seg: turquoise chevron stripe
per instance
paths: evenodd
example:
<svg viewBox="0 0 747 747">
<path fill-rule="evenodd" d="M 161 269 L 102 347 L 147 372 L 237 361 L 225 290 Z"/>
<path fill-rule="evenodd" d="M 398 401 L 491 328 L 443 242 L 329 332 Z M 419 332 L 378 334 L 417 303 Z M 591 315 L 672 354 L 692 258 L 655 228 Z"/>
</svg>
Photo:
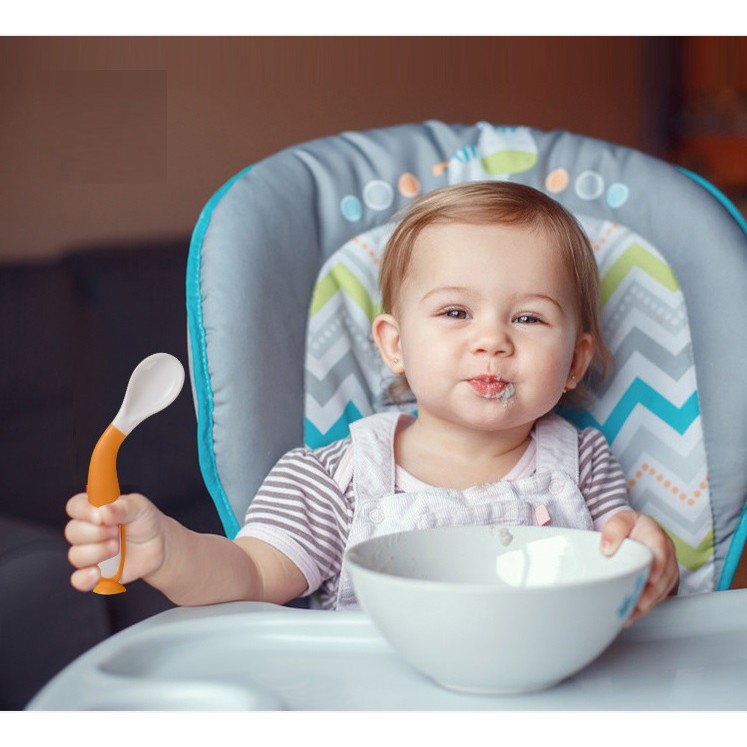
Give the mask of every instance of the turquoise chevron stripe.
<svg viewBox="0 0 747 747">
<path fill-rule="evenodd" d="M 363 417 L 358 409 L 352 402 L 348 402 L 345 407 L 342 415 L 325 434 L 319 431 L 313 423 L 307 417 L 305 420 L 305 442 L 308 448 L 319 448 L 328 445 L 335 441 L 346 437 L 349 433 L 349 424 Z"/>
<path fill-rule="evenodd" d="M 640 378 L 636 378 L 612 411 L 604 424 L 600 424 L 591 414 L 584 410 L 563 409 L 561 414 L 575 424 L 578 428 L 593 427 L 601 431 L 609 442 L 612 443 L 636 405 L 641 404 L 680 434 L 684 433 L 700 414 L 696 390 L 680 408 L 676 406 Z"/>
</svg>

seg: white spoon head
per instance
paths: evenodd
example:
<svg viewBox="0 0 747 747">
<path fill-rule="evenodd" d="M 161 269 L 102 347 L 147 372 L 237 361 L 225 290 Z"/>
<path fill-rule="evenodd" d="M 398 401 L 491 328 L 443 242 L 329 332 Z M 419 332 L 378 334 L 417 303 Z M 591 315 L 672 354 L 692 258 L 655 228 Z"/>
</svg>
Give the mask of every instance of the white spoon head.
<svg viewBox="0 0 747 747">
<path fill-rule="evenodd" d="M 162 410 L 174 401 L 183 386 L 185 375 L 183 366 L 177 358 L 166 353 L 156 353 L 146 358 L 137 365 L 130 378 L 121 408 L 112 422 L 114 426 L 127 435 L 139 424 L 148 417 Z"/>
</svg>

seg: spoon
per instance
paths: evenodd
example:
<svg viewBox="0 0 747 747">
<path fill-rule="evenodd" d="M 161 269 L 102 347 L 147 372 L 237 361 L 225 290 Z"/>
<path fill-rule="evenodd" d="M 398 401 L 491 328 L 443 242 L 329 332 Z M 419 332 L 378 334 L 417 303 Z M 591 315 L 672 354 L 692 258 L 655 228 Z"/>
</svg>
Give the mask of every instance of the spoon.
<svg viewBox="0 0 747 747">
<path fill-rule="evenodd" d="M 89 502 L 98 507 L 114 502 L 120 495 L 116 464 L 119 448 L 128 434 L 146 418 L 162 410 L 174 401 L 182 388 L 185 376 L 183 367 L 177 358 L 166 353 L 156 353 L 146 358 L 137 365 L 130 378 L 120 410 L 97 442 L 91 457 L 86 490 Z M 124 526 L 120 525 L 120 547 L 117 555 L 100 563 L 101 577 L 93 592 L 106 595 L 122 593 L 127 590 L 120 582 L 125 560 L 125 537 Z"/>
</svg>

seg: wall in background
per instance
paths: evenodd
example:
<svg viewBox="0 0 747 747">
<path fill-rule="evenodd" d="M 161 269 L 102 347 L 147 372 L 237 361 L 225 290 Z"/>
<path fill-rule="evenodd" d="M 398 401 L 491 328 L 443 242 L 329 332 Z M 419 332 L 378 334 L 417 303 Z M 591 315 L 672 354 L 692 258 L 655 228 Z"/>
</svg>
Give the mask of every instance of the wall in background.
<svg viewBox="0 0 747 747">
<path fill-rule="evenodd" d="M 673 40 L 635 37 L 263 38 L 0 38 L 0 222 L 0 260 L 43 259 L 82 245 L 188 235 L 206 201 L 232 174 L 278 150 L 303 141 L 344 131 L 436 119 L 448 122 L 522 124 L 548 130 L 567 129 L 666 156 L 670 140 Z"/>
<path fill-rule="evenodd" d="M 676 82 L 675 120 L 673 124 L 671 155 L 673 160 L 710 180 L 726 193 L 747 217 L 747 37 L 685 37 L 678 43 L 677 71 L 673 78 Z"/>
</svg>

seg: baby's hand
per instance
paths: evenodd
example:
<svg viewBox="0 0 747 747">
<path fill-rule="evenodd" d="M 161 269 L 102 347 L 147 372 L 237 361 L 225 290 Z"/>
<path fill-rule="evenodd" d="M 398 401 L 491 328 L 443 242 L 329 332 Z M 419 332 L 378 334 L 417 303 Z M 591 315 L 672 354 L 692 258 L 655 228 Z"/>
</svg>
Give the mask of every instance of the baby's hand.
<svg viewBox="0 0 747 747">
<path fill-rule="evenodd" d="M 645 588 L 636 608 L 626 622 L 626 627 L 629 626 L 670 594 L 676 591 L 679 579 L 679 569 L 676 561 L 674 544 L 656 521 L 649 517 L 631 510 L 626 510 L 613 515 L 605 525 L 602 531 L 601 551 L 606 555 L 613 555 L 625 538 L 636 540 L 647 546 L 653 552 L 653 560 L 649 577 Z"/>
<path fill-rule="evenodd" d="M 69 561 L 77 570 L 71 574 L 71 585 L 79 591 L 91 591 L 98 582 L 101 575 L 98 563 L 116 555 L 119 549 L 119 524 L 125 525 L 126 551 L 122 579 L 123 583 L 147 576 L 162 566 L 165 554 L 165 517 L 144 495 L 132 494 L 121 496 L 113 503 L 97 508 L 90 503 L 85 492 L 71 497 L 66 506 L 66 512 L 71 519 L 65 527 L 65 536 L 72 546 L 68 554 Z"/>
</svg>

